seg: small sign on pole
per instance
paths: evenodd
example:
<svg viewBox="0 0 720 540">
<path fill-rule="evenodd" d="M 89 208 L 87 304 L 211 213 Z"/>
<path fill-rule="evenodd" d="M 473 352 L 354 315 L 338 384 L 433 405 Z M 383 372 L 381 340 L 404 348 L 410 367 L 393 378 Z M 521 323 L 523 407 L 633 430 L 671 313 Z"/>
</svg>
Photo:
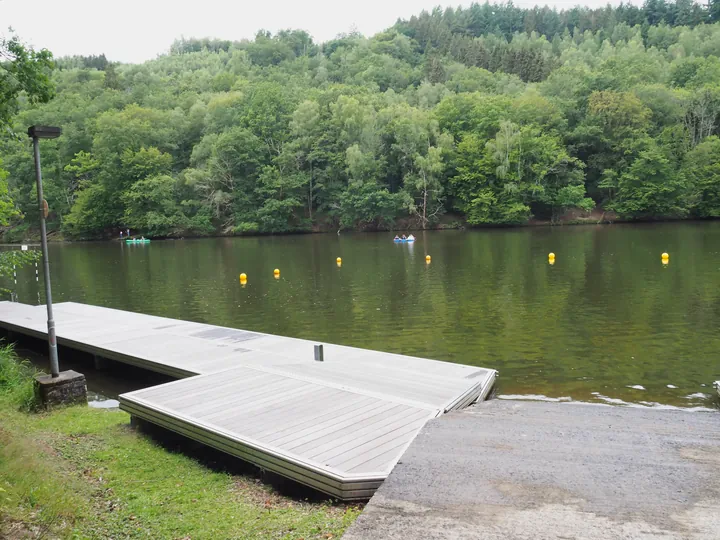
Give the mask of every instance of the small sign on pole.
<svg viewBox="0 0 720 540">
<path fill-rule="evenodd" d="M 21 250 L 23 251 L 27 251 L 28 249 L 28 245 L 21 245 Z"/>
</svg>

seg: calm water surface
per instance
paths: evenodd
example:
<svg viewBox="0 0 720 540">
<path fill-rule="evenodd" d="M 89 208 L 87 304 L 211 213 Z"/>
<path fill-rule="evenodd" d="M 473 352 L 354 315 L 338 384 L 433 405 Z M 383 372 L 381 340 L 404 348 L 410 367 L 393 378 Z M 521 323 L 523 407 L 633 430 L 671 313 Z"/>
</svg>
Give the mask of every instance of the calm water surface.
<svg viewBox="0 0 720 540">
<path fill-rule="evenodd" d="M 720 223 L 675 223 L 652 225 L 623 225 L 419 233 L 415 245 L 394 245 L 391 234 L 355 234 L 156 241 L 148 245 L 128 245 L 118 242 L 51 245 L 54 301 L 75 301 L 152 314 L 500 369 L 499 393 L 506 396 L 522 395 L 590 401 L 717 407 L 710 384 L 720 376 Z M 36 303 L 43 293 L 31 269 L 20 271 L 16 290 L 21 302 Z M 248 274 L 248 284 L 242 287 L 237 280 L 240 272 Z M 664 267 L 659 254 L 670 252 L 670 263 Z M 552 250 L 558 258 L 549 266 L 547 256 Z M 273 279 L 273 268 L 281 269 L 281 279 Z M 432 264 L 425 265 L 425 254 L 432 255 Z M 335 257 L 342 257 L 342 267 L 336 266 Z"/>
</svg>

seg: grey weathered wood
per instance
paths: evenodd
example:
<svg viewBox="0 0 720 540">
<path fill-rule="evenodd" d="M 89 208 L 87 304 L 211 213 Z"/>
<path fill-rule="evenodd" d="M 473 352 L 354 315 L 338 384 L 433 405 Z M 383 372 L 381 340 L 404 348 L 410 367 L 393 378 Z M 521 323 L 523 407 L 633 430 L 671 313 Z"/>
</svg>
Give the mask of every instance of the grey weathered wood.
<svg viewBox="0 0 720 540">
<path fill-rule="evenodd" d="M 121 407 L 133 416 L 167 428 L 337 497 L 351 499 L 368 498 L 386 477 L 425 422 L 451 409 L 464 407 L 476 399 L 485 399 L 497 372 L 481 368 L 323 343 L 324 362 L 314 361 L 315 342 L 74 303 L 62 303 L 55 306 L 58 343 L 95 355 L 165 373 L 181 380 L 119 396 Z M 0 301 L 0 326 L 12 331 L 40 338 L 46 337 L 44 308 Z"/>
</svg>

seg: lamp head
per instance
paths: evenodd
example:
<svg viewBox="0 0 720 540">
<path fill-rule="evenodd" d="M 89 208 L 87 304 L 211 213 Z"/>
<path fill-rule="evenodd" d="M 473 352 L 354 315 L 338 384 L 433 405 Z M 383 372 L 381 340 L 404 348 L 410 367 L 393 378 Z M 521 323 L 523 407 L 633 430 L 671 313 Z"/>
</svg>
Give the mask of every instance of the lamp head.
<svg viewBox="0 0 720 540">
<path fill-rule="evenodd" d="M 27 132 L 29 137 L 33 138 L 44 139 L 51 139 L 59 137 L 62 133 L 62 129 L 58 127 L 48 126 L 40 126 L 36 125 L 28 128 Z"/>
</svg>

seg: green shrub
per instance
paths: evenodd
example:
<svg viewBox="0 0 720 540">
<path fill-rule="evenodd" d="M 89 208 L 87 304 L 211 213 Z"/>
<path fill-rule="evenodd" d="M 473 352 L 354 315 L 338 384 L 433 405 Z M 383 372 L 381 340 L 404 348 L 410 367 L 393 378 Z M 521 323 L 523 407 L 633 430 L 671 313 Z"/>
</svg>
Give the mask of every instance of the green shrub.
<svg viewBox="0 0 720 540">
<path fill-rule="evenodd" d="M 34 410 L 37 406 L 37 402 L 34 385 L 34 375 L 36 371 L 27 361 L 18 359 L 11 344 L 0 347 L 0 397 L 5 398 L 21 410 L 26 411 Z"/>
</svg>

